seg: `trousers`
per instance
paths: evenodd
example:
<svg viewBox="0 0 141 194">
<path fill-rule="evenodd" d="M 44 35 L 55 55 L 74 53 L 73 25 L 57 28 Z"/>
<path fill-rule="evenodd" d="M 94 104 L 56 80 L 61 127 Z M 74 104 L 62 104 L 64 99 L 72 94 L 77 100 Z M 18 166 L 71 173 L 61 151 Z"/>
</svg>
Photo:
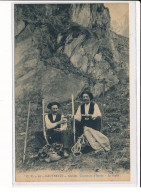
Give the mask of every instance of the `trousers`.
<svg viewBox="0 0 141 194">
<path fill-rule="evenodd" d="M 62 144 L 64 149 L 69 149 L 70 145 L 69 146 L 70 137 L 71 139 L 70 135 L 67 130 L 61 131 L 56 131 L 51 129 L 47 131 L 47 137 L 49 144 L 58 143 Z M 46 143 L 46 142 L 42 131 L 39 131 L 35 133 L 35 137 L 38 147 L 42 147 L 47 144 Z"/>
<path fill-rule="evenodd" d="M 87 127 L 89 127 L 98 131 L 102 130 L 101 129 L 101 117 L 97 117 L 95 120 L 91 120 L 89 123 L 88 121 L 86 125 L 82 122 L 75 120 L 76 135 L 76 140 L 84 133 L 84 129 L 85 125 Z"/>
<path fill-rule="evenodd" d="M 49 143 L 49 144 L 58 143 L 63 144 L 63 148 L 66 149 L 70 148 L 69 147 L 69 134 L 67 130 L 59 131 L 55 131 L 54 129 L 50 129 L 47 131 L 47 135 Z"/>
</svg>

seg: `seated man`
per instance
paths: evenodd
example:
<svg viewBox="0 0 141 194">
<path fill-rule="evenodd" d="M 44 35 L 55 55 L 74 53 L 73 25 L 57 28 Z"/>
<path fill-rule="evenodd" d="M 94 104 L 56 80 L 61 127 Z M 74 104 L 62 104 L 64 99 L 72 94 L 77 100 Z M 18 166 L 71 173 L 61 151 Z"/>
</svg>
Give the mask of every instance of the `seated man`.
<svg viewBox="0 0 141 194">
<path fill-rule="evenodd" d="M 67 120 L 64 116 L 59 113 L 58 113 L 60 106 L 60 104 L 56 102 L 53 102 L 48 104 L 47 108 L 50 109 L 50 113 L 45 116 L 45 122 L 47 130 L 47 137 L 50 145 L 51 144 L 55 143 L 59 143 L 63 144 L 64 156 L 64 157 L 68 157 L 68 154 L 67 149 L 69 148 L 68 141 L 69 143 L 67 132 Z"/>
<path fill-rule="evenodd" d="M 86 92 L 82 92 L 81 96 L 80 96 L 83 102 L 82 105 L 79 106 L 75 116 L 76 124 L 76 138 L 80 137 L 83 133 L 84 132 L 84 128 L 85 126 L 100 131 L 101 127 L 101 113 L 99 108 L 97 104 L 93 102 L 92 103 L 93 97 L 92 93 L 85 91 Z"/>
</svg>

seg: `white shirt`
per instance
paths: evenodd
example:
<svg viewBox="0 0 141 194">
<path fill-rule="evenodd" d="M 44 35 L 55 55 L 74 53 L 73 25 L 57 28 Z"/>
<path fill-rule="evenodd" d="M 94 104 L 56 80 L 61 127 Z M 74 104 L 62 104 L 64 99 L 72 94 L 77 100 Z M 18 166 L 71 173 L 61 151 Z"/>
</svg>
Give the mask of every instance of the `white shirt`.
<svg viewBox="0 0 141 194">
<path fill-rule="evenodd" d="M 46 116 L 45 114 L 45 121 L 46 127 L 47 129 L 51 129 L 57 126 L 57 122 L 53 123 L 52 123 L 48 117 L 48 113 Z M 67 123 L 63 124 L 61 124 L 60 130 L 66 130 L 67 128 Z M 56 117 L 56 115 L 52 115 L 53 117 L 53 121 L 55 121 Z M 61 115 L 61 120 L 64 119 L 64 115 Z M 67 119 L 66 120 L 67 122 Z"/>
<path fill-rule="evenodd" d="M 97 104 L 95 102 L 94 107 L 94 113 L 92 114 L 92 118 L 97 118 L 95 117 L 101 116 L 101 113 L 99 108 Z M 77 111 L 75 115 L 75 119 L 79 121 L 81 121 L 81 116 L 82 118 L 81 111 L 81 106 L 79 106 Z M 85 115 L 88 115 L 89 111 L 90 103 L 89 104 L 85 104 Z"/>
<path fill-rule="evenodd" d="M 56 117 L 57 116 L 52 114 L 53 118 L 53 121 L 55 121 Z"/>
</svg>

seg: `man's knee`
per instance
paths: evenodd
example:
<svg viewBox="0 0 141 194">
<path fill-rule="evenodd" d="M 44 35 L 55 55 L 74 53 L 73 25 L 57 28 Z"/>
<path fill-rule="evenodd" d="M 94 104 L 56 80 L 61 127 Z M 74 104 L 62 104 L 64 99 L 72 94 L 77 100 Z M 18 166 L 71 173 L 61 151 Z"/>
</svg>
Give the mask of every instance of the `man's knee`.
<svg viewBox="0 0 141 194">
<path fill-rule="evenodd" d="M 70 146 L 71 137 L 69 131 L 67 130 L 63 130 L 65 131 L 61 131 L 61 141 L 64 147 L 65 148 L 69 148 Z"/>
<path fill-rule="evenodd" d="M 46 142 L 42 131 L 37 131 L 39 132 L 35 132 L 35 140 L 42 145 L 44 145 Z"/>
</svg>

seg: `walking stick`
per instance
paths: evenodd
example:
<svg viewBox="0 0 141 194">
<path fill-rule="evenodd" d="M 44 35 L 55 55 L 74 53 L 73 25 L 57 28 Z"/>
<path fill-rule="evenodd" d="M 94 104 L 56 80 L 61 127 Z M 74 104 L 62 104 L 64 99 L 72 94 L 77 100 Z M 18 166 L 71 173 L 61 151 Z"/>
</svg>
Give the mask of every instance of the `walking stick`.
<svg viewBox="0 0 141 194">
<path fill-rule="evenodd" d="M 101 126 L 101 130 L 103 127 L 103 120 L 105 109 L 104 110 L 104 105 L 105 91 L 105 86 L 106 82 L 104 78 L 103 83 L 103 90 L 102 95 L 103 93 L 102 97 L 103 95 L 102 99 L 103 103 L 102 101 L 102 113 Z"/>
<path fill-rule="evenodd" d="M 73 127 L 74 141 L 74 145 L 76 143 L 75 130 L 75 122 L 74 109 L 74 97 L 72 93 L 72 111 L 73 123 Z"/>
<path fill-rule="evenodd" d="M 24 148 L 23 159 L 23 164 L 25 161 L 25 157 L 27 144 L 27 140 L 28 128 L 29 121 L 30 109 L 30 103 L 29 101 L 28 112 L 27 120 L 26 131 L 24 144 Z"/>
<path fill-rule="evenodd" d="M 49 145 L 49 143 L 47 139 L 47 135 L 45 129 L 45 121 L 44 114 L 45 116 L 44 109 L 44 99 L 42 99 L 42 109 L 43 113 L 42 111 L 43 119 L 43 131 L 44 137 L 46 141 L 47 145 Z"/>
</svg>

